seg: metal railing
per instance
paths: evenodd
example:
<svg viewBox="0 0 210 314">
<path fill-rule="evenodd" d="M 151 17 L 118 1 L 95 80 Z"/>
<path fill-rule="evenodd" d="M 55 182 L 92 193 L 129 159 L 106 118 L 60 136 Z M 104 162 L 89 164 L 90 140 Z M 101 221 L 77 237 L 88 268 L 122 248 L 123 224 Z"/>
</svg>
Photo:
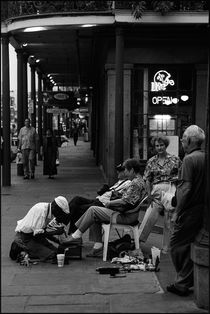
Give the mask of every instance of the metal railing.
<svg viewBox="0 0 210 314">
<path fill-rule="evenodd" d="M 146 11 L 154 11 L 162 13 L 160 14 L 165 14 L 170 11 L 199 11 L 208 10 L 208 0 L 191 0 L 161 1 L 147 0 L 145 1 L 1 1 L 1 21 L 27 16 L 33 16 L 51 14 L 79 13 L 81 14 L 93 12 L 98 12 L 113 13 L 117 9 L 123 10 L 125 9 L 130 10 L 134 17 L 139 18 Z"/>
</svg>

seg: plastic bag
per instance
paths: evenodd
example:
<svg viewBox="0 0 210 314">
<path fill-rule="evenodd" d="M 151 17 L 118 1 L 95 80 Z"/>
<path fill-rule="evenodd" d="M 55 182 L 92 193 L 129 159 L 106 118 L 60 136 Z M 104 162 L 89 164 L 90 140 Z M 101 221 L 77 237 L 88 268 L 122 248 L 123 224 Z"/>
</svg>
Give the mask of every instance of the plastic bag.
<svg viewBox="0 0 210 314">
<path fill-rule="evenodd" d="M 58 157 L 56 160 L 56 166 L 59 166 L 60 163 Z"/>
<path fill-rule="evenodd" d="M 161 201 L 166 211 L 173 211 L 175 207 L 173 206 L 172 205 L 172 198 L 174 197 L 176 189 L 176 186 L 173 184 L 171 184 L 167 192 L 162 191 L 162 197 Z"/>
<path fill-rule="evenodd" d="M 22 158 L 23 160 L 22 153 L 20 152 L 18 152 L 16 156 L 16 164 L 22 164 L 23 162 L 23 161 Z"/>
</svg>

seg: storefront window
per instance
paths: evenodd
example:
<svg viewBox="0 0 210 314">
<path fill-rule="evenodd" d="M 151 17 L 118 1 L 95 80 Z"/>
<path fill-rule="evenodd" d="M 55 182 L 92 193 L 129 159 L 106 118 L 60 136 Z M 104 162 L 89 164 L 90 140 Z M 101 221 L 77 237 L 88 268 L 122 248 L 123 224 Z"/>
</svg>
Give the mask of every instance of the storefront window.
<svg viewBox="0 0 210 314">
<path fill-rule="evenodd" d="M 148 67 L 143 69 L 136 69 L 134 75 L 134 94 L 133 101 L 134 105 L 132 109 L 133 133 L 133 145 L 132 149 L 134 158 L 138 156 L 141 159 L 147 159 L 152 156 L 152 151 L 150 143 L 152 136 L 163 133 L 171 137 L 172 141 L 177 142 L 177 137 L 180 138 L 188 125 L 192 123 L 194 111 L 194 99 L 193 95 L 194 85 L 194 71 L 193 67 L 187 66 L 161 66 Z M 182 155 L 181 147 L 178 147 L 178 154 Z M 138 78 L 137 81 L 139 85 L 135 82 L 135 77 Z"/>
</svg>

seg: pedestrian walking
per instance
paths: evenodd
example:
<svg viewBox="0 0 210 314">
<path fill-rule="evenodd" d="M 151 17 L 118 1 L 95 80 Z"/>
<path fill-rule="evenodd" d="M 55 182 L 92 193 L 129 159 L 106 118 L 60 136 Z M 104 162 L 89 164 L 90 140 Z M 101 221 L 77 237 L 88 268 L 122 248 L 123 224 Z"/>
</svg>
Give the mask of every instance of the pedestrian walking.
<svg viewBox="0 0 210 314">
<path fill-rule="evenodd" d="M 50 179 L 54 179 L 54 175 L 57 175 L 57 170 L 56 159 L 58 158 L 59 154 L 58 143 L 56 138 L 53 133 L 52 129 L 47 129 L 46 134 L 47 135 L 43 137 L 42 154 L 43 152 L 43 175 L 48 175 L 49 180 Z"/>
<path fill-rule="evenodd" d="M 203 130 L 196 125 L 190 125 L 184 132 L 181 140 L 183 148 L 185 152 L 185 156 L 183 160 L 179 182 L 176 193 L 176 207 L 172 219 L 174 226 L 173 232 L 170 240 L 171 252 L 171 256 L 177 275 L 174 283 L 168 286 L 167 287 L 167 291 L 183 296 L 189 295 L 190 289 L 193 285 L 194 278 L 193 271 L 193 262 L 191 259 L 191 245 L 202 226 L 203 218 L 203 213 L 205 194 L 205 152 L 200 149 L 205 139 L 205 134 Z"/>
<path fill-rule="evenodd" d="M 73 133 L 73 139 L 75 147 L 77 144 L 79 133 L 79 128 L 77 124 L 75 123 L 74 122 Z"/>
<path fill-rule="evenodd" d="M 25 126 L 20 129 L 18 137 L 19 142 L 18 145 L 18 152 L 22 152 L 23 163 L 24 175 L 24 179 L 30 179 L 28 178 L 34 179 L 35 175 L 35 171 L 36 155 L 38 140 L 38 135 L 34 127 L 31 126 L 31 122 L 29 118 L 25 118 Z"/>
</svg>

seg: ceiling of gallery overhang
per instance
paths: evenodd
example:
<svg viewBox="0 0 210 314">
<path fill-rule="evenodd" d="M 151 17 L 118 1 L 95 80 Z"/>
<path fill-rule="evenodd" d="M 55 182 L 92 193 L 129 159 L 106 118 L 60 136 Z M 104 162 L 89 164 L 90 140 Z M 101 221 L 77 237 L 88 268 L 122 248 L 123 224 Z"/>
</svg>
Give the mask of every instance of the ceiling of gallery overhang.
<svg viewBox="0 0 210 314">
<path fill-rule="evenodd" d="M 97 66 L 95 53 L 96 49 L 98 54 L 103 54 L 102 42 L 105 42 L 107 38 L 111 38 L 115 40 L 115 36 L 114 25 L 99 26 L 84 28 L 78 25 L 64 25 L 60 26 L 48 26 L 46 30 L 37 32 L 24 32 L 24 29 L 18 29 L 10 32 L 10 43 L 16 48 L 20 48 L 26 42 L 27 46 L 22 48 L 30 55 L 34 55 L 36 59 L 41 59 L 37 66 L 43 74 L 51 74 L 55 82 L 60 86 L 77 86 L 83 88 L 87 88 L 93 85 L 92 79 L 94 70 Z M 155 26 L 151 25 L 136 25 L 134 26 L 128 26 L 124 28 L 126 36 L 125 45 L 133 47 L 146 42 L 151 42 L 151 39 L 158 41 L 173 40 L 179 38 L 184 40 L 200 36 L 199 28 L 196 26 L 193 32 L 191 26 L 188 32 L 188 25 L 175 27 L 172 25 L 168 26 L 166 31 L 164 25 Z M 141 34 L 141 40 L 139 40 L 139 30 Z M 198 36 L 196 35 L 198 31 Z"/>
<path fill-rule="evenodd" d="M 22 47 L 26 42 L 27 46 L 22 49 L 29 55 L 33 55 L 37 59 L 41 59 L 37 66 L 43 74 L 51 74 L 55 82 L 60 86 L 69 86 L 88 87 L 92 85 L 92 76 L 94 64 L 94 49 L 96 28 L 92 27 L 86 28 L 67 26 L 57 27 L 53 28 L 52 26 L 46 30 L 35 32 L 25 32 L 21 29 L 11 32 L 10 41 L 15 48 Z"/>
</svg>

